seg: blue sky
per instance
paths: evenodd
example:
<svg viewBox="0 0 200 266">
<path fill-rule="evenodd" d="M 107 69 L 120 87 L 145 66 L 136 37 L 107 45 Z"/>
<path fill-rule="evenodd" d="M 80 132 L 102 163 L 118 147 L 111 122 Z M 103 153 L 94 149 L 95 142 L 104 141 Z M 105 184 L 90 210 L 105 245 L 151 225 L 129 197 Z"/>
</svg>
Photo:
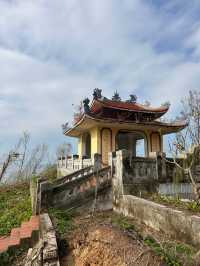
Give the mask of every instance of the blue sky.
<svg viewBox="0 0 200 266">
<path fill-rule="evenodd" d="M 22 131 L 27 130 L 31 133 L 33 143 L 46 142 L 52 150 L 57 145 L 67 139 L 62 136 L 61 124 L 72 119 L 74 107 L 83 98 L 92 94 L 92 90 L 96 87 L 101 88 L 105 96 L 111 96 L 116 88 L 125 100 L 130 93 L 137 94 L 139 102 L 149 101 L 156 106 L 167 101 L 171 101 L 171 110 L 168 117 L 176 116 L 180 109 L 180 100 L 188 94 L 189 89 L 200 89 L 200 0 L 126 0 L 122 1 L 116 0 L 67 0 L 48 1 L 44 0 L 25 1 L 17 0 L 0 0 L 0 117 L 1 121 L 0 140 L 1 151 L 5 151 L 13 145 Z"/>
</svg>

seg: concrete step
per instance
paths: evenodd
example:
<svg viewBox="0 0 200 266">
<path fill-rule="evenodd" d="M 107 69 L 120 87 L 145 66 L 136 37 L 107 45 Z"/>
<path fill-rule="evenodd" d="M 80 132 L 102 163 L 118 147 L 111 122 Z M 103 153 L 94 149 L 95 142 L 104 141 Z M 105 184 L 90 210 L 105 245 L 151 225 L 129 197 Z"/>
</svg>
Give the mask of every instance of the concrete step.
<svg viewBox="0 0 200 266">
<path fill-rule="evenodd" d="M 39 216 L 32 216 L 29 222 L 29 223 L 33 230 L 39 230 Z"/>
<path fill-rule="evenodd" d="M 6 252 L 8 248 L 9 244 L 10 237 L 3 237 L 5 238 L 0 238 L 0 254 L 2 252 Z"/>
<path fill-rule="evenodd" d="M 39 234 L 39 216 L 32 216 L 29 221 L 25 222 L 23 222 L 19 228 L 13 228 L 11 231 L 10 236 L 2 237 L 0 239 L 0 253 L 6 252 L 9 249 L 18 248 L 25 243 L 31 246 L 32 243 L 34 243 L 34 241 L 37 241 Z"/>
<path fill-rule="evenodd" d="M 15 228 L 11 230 L 11 232 L 9 242 L 9 246 L 19 246 L 20 244 L 20 228 Z"/>
<path fill-rule="evenodd" d="M 30 224 L 30 222 L 24 222 L 21 224 L 20 233 L 20 239 L 27 238 L 31 238 L 32 232 L 33 230 Z"/>
</svg>

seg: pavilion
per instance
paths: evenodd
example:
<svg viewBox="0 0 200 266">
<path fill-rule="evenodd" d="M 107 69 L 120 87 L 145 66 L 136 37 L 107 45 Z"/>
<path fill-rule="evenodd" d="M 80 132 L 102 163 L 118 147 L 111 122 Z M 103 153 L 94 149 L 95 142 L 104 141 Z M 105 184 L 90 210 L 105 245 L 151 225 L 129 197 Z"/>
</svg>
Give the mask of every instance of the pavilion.
<svg viewBox="0 0 200 266">
<path fill-rule="evenodd" d="M 102 91 L 99 89 L 94 89 L 93 98 L 91 104 L 88 98 L 83 101 L 84 105 L 84 111 L 71 128 L 65 128 L 64 133 L 67 136 L 78 138 L 78 154 L 80 158 L 89 158 L 96 153 L 101 154 L 103 163 L 108 164 L 108 153 L 112 151 L 116 151 L 120 149 L 127 149 L 134 156 L 141 156 L 142 153 L 145 157 L 152 156 L 153 153 L 163 151 L 163 136 L 167 134 L 177 132 L 185 128 L 187 124 L 186 121 L 172 122 L 162 122 L 160 118 L 170 109 L 168 103 L 157 108 L 152 107 L 147 104 L 144 105 L 137 103 L 137 97 L 134 95 L 130 95 L 130 99 L 126 101 L 122 101 L 117 91 L 111 99 L 102 96 Z"/>
</svg>

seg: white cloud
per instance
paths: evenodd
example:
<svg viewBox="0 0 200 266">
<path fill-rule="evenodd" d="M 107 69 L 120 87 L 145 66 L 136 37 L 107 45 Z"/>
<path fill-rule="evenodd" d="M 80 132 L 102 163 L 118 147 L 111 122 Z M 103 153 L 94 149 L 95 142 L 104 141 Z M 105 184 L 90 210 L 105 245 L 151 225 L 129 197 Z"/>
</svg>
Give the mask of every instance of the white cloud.
<svg viewBox="0 0 200 266">
<path fill-rule="evenodd" d="M 196 14 L 200 8 L 199 2 L 194 0 L 192 6 L 186 1 L 179 0 L 156 6 L 153 1 L 138 0 L 110 1 L 87 0 L 87 1 L 70 0 L 47 1 L 43 0 L 33 1 L 15 0 L 17 1 L 0 1 L 0 112 L 1 126 L 0 139 L 6 141 L 27 128 L 35 137 L 52 141 L 54 133 L 58 139 L 61 124 L 72 118 L 73 104 L 77 104 L 83 97 L 91 95 L 93 88 L 98 87 L 102 88 L 106 96 L 110 96 L 116 88 L 123 97 L 128 97 L 128 93 L 134 92 L 139 95 L 141 100 L 149 100 L 156 105 L 167 100 L 172 101 L 172 111 L 177 111 L 180 100 L 190 89 L 199 88 L 200 79 L 199 74 L 199 21 Z M 188 53 L 188 49 L 192 47 L 194 52 Z M 60 142 L 57 138 L 54 142 Z"/>
</svg>

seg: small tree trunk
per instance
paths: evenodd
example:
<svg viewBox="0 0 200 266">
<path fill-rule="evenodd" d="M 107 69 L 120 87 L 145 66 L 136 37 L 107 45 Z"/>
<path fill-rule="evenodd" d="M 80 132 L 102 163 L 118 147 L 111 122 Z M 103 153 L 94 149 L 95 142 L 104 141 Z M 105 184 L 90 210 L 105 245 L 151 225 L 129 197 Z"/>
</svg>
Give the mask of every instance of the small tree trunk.
<svg viewBox="0 0 200 266">
<path fill-rule="evenodd" d="M 196 184 L 193 178 L 191 171 L 191 169 L 188 169 L 188 173 L 192 184 L 193 192 L 195 197 L 195 201 L 196 201 L 199 206 L 200 204 L 200 186 Z"/>
</svg>

